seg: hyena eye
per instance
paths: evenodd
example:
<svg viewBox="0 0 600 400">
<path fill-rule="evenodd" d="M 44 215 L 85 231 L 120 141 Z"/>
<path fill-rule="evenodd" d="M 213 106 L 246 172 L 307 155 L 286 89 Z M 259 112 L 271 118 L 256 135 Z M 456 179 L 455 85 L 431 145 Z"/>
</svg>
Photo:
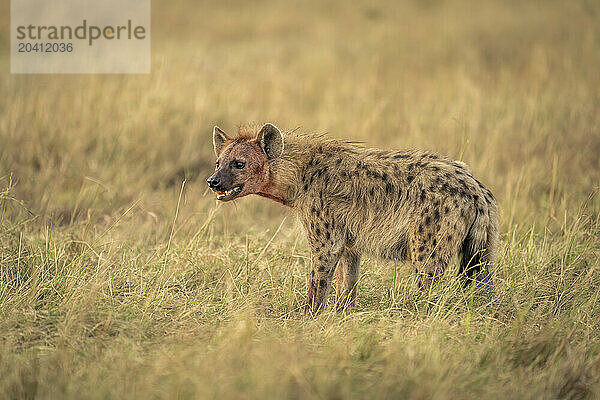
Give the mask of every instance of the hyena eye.
<svg viewBox="0 0 600 400">
<path fill-rule="evenodd" d="M 233 167 L 237 169 L 243 169 L 245 166 L 245 162 L 241 161 L 234 161 L 232 164 Z"/>
</svg>

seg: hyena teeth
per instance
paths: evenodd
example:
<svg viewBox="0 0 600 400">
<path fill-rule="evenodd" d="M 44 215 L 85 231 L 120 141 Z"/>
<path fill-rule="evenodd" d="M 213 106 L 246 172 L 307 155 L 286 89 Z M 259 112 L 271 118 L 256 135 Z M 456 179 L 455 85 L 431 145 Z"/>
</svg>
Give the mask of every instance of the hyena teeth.
<svg viewBox="0 0 600 400">
<path fill-rule="evenodd" d="M 294 208 L 306 231 L 312 254 L 312 263 L 305 311 L 316 312 L 324 305 L 335 270 L 338 304 L 342 308 L 352 305 L 356 296 L 362 253 L 400 261 L 409 260 L 417 271 L 419 286 L 427 291 L 455 256 L 463 253 L 459 272 L 466 284 L 474 281 L 488 294 L 492 294 L 492 279 L 489 267 L 494 261 L 498 243 L 498 208 L 492 193 L 475 178 L 465 164 L 430 152 L 418 151 L 385 151 L 361 147 L 347 142 L 292 132 L 283 134 L 273 124 L 266 124 L 256 133 L 243 128 L 237 138 L 230 138 L 216 126 L 213 131 L 213 146 L 221 166 L 215 174 L 242 183 L 228 191 L 216 193 L 220 200 L 229 200 L 240 194 L 244 186 L 244 194 L 257 194 Z"/>
</svg>

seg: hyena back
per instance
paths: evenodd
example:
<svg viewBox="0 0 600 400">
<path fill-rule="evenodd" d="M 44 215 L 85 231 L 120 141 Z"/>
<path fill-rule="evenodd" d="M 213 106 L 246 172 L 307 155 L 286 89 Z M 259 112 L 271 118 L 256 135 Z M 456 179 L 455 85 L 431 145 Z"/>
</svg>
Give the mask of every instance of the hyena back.
<svg viewBox="0 0 600 400">
<path fill-rule="evenodd" d="M 219 200 L 227 201 L 250 194 L 257 194 L 291 207 L 297 214 L 305 229 L 311 249 L 312 259 L 306 307 L 307 311 L 318 311 L 327 299 L 335 270 L 338 306 L 344 307 L 352 304 L 356 296 L 361 256 L 369 254 L 392 260 L 409 260 L 415 268 L 420 286 L 426 289 L 443 272 L 454 256 L 462 254 L 459 272 L 467 283 L 474 281 L 491 291 L 492 285 L 490 266 L 495 259 L 498 237 L 498 212 L 495 197 L 471 173 L 466 165 L 430 152 L 416 151 L 389 151 L 366 148 L 347 142 L 291 132 L 282 133 L 273 124 L 266 124 L 259 129 L 241 128 L 236 138 L 230 138 L 216 126 L 213 132 L 214 149 L 217 157 L 216 171 L 207 181 Z"/>
</svg>

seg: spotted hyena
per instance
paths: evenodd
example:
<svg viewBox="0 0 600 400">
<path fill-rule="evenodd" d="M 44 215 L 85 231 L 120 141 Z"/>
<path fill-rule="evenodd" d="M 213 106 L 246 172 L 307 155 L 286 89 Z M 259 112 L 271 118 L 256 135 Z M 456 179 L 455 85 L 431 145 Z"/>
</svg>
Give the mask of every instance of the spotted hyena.
<svg viewBox="0 0 600 400">
<path fill-rule="evenodd" d="M 294 210 L 305 228 L 312 254 L 312 260 L 306 306 L 306 311 L 317 311 L 323 306 L 329 292 L 335 270 L 338 306 L 349 306 L 356 298 L 361 256 L 367 254 L 395 260 L 410 260 L 416 270 L 419 286 L 427 288 L 457 254 L 463 253 L 459 271 L 466 283 L 475 280 L 478 284 L 491 289 L 492 281 L 489 268 L 495 257 L 498 239 L 498 212 L 495 197 L 472 174 L 465 164 L 430 152 L 418 151 L 393 151 L 365 148 L 352 143 L 292 131 L 283 133 L 272 124 L 266 124 L 259 129 L 241 128 L 236 138 L 230 138 L 216 126 L 213 132 L 214 150 L 217 156 L 216 171 L 207 181 L 219 200 L 228 201 L 250 194 L 255 194 L 278 202 Z"/>
</svg>

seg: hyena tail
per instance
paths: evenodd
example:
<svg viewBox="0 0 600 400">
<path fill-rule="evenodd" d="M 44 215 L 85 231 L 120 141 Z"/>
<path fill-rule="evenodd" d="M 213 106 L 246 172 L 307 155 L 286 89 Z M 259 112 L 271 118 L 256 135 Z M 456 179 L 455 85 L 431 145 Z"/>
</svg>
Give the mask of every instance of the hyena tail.
<svg viewBox="0 0 600 400">
<path fill-rule="evenodd" d="M 493 294 L 493 281 L 491 271 L 491 267 L 495 260 L 498 241 L 498 218 L 495 204 L 487 208 L 479 208 L 475 218 L 467 234 L 462 246 L 462 258 L 459 270 L 459 274 L 465 281 L 465 286 L 470 284 L 475 281 L 478 289 L 479 287 L 491 295 Z"/>
</svg>

